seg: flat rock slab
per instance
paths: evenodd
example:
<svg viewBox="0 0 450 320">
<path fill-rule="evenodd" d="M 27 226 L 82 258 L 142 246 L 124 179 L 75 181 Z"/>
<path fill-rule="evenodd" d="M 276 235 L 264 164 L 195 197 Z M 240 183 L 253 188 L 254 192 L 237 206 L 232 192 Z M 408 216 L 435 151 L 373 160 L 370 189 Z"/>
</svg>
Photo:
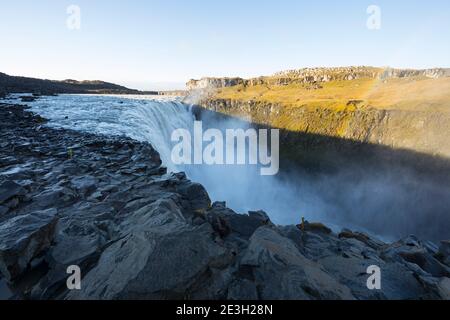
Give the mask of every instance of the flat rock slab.
<svg viewBox="0 0 450 320">
<path fill-rule="evenodd" d="M 0 225 L 0 271 L 6 279 L 11 280 L 21 275 L 27 268 L 30 261 L 50 246 L 53 238 L 56 224 L 58 220 L 56 213 L 56 208 L 43 211 L 39 211 L 25 215 L 15 217 L 6 221 Z"/>
<path fill-rule="evenodd" d="M 25 195 L 26 192 L 24 188 L 18 184 L 13 181 L 7 180 L 0 185 L 0 204 L 1 204 L 6 201 L 13 197 L 17 196 L 21 196 Z"/>
<path fill-rule="evenodd" d="M 323 270 L 320 265 L 304 257 L 297 249 L 295 243 L 284 237 L 275 229 L 271 227 L 260 227 L 251 237 L 249 246 L 246 253 L 240 262 L 242 266 L 246 266 L 252 269 L 252 273 L 255 279 L 256 284 L 260 289 L 261 298 L 265 300 L 278 299 L 287 299 L 289 300 L 304 299 L 308 300 L 313 299 L 353 300 L 354 298 L 349 288 L 343 285 L 330 275 Z"/>
</svg>

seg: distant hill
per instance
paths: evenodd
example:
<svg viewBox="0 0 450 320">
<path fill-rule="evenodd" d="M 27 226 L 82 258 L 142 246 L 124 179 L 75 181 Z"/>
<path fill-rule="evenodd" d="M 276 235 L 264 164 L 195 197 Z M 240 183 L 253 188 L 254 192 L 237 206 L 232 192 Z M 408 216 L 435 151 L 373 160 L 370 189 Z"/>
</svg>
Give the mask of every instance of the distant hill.
<svg viewBox="0 0 450 320">
<path fill-rule="evenodd" d="M 78 94 L 96 93 L 109 94 L 141 94 L 141 92 L 137 90 L 131 89 L 115 84 L 97 80 L 91 81 L 78 81 L 69 79 L 61 81 L 47 80 L 26 77 L 12 76 L 2 73 L 0 73 L 0 95 L 10 93 L 33 93 L 46 95 L 51 94 L 61 94 L 65 93 Z"/>
</svg>

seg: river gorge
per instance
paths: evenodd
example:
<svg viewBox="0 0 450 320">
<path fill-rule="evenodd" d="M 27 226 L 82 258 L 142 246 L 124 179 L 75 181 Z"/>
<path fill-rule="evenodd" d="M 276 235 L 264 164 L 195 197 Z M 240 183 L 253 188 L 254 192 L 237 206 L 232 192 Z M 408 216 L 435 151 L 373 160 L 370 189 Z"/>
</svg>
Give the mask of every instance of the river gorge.
<svg viewBox="0 0 450 320">
<path fill-rule="evenodd" d="M 62 95 L 30 99 L 13 94 L 1 104 L 2 126 L 1 190 L 0 245 L 0 298 L 34 299 L 365 299 L 448 298 L 448 241 L 438 242 L 448 237 L 448 197 L 447 161 L 419 153 L 313 134 L 302 134 L 280 129 L 280 172 L 272 176 L 261 175 L 258 166 L 226 165 L 175 165 L 172 161 L 172 132 L 181 128 L 193 133 L 196 121 L 202 121 L 205 130 L 213 128 L 222 132 L 230 129 L 271 128 L 260 124 L 212 110 L 206 106 L 187 104 L 181 98 L 120 95 Z M 389 288 L 381 294 L 367 290 L 365 278 L 361 276 L 371 265 L 382 265 L 384 281 Z M 69 292 L 65 289 L 66 266 L 75 264 L 84 271 L 82 290 Z M 30 105 L 29 111 L 17 104 Z M 293 152 L 293 143 L 301 152 Z"/>
<path fill-rule="evenodd" d="M 321 221 L 338 229 L 344 227 L 355 227 L 376 235 L 393 239 L 413 234 L 432 240 L 442 240 L 447 236 L 450 219 L 447 211 L 450 204 L 449 163 L 444 160 L 415 152 L 382 147 L 368 143 L 356 143 L 349 139 L 340 139 L 317 134 L 302 134 L 281 130 L 280 173 L 275 176 L 261 176 L 258 167 L 237 165 L 177 165 L 172 162 L 171 153 L 175 143 L 171 141 L 172 132 L 182 127 L 193 133 L 195 119 L 202 120 L 204 129 L 215 128 L 224 132 L 228 129 L 246 129 L 260 125 L 214 111 L 182 103 L 181 99 L 132 96 L 62 95 L 55 97 L 43 97 L 30 104 L 33 111 L 50 120 L 50 126 L 78 130 L 84 132 L 113 136 L 124 136 L 151 143 L 160 154 L 164 165 L 172 172 L 186 172 L 189 178 L 204 185 L 214 201 L 224 201 L 237 212 L 262 209 L 270 213 L 271 219 L 278 224 L 296 224 L 304 217 L 309 220 Z"/>
</svg>

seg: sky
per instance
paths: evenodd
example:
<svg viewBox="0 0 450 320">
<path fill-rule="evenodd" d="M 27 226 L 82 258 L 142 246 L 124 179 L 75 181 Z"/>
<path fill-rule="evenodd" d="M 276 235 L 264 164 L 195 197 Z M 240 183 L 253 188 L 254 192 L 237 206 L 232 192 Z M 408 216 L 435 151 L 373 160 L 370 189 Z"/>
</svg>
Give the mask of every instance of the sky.
<svg viewBox="0 0 450 320">
<path fill-rule="evenodd" d="M 144 90 L 182 88 L 188 79 L 209 76 L 234 76 L 249 77 L 272 74 L 277 71 L 307 67 L 320 67 L 362 65 L 410 68 L 450 67 L 450 1 L 446 0 L 327 0 L 126 0 L 13 0 L 0 0 L 0 71 L 9 74 L 59 80 L 66 79 L 100 79 Z M 73 4 L 80 9 L 80 15 L 67 9 Z M 370 5 L 375 5 L 380 11 L 367 11 Z M 367 27 L 368 20 L 380 28 Z"/>
</svg>

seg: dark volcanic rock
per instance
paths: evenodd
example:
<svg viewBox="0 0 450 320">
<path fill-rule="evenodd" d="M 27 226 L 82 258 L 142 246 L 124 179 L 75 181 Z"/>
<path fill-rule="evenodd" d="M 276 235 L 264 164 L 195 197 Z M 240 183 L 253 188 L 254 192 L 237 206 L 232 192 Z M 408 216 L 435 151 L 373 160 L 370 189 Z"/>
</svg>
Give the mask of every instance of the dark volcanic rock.
<svg viewBox="0 0 450 320">
<path fill-rule="evenodd" d="M 27 268 L 30 261 L 50 246 L 53 239 L 57 218 L 55 209 L 51 209 L 44 211 L 40 211 L 29 214 L 16 217 L 4 222 L 0 226 L 0 270 L 7 279 L 11 280 L 22 274 Z"/>
<path fill-rule="evenodd" d="M 189 185 L 183 184 L 177 188 L 177 191 L 187 199 L 191 205 L 192 210 L 203 213 L 211 206 L 211 201 L 207 192 L 203 186 L 197 183 L 187 184 Z"/>
<path fill-rule="evenodd" d="M 9 208 L 5 206 L 0 205 L 0 220 L 1 218 L 1 217 L 9 211 Z"/>
<path fill-rule="evenodd" d="M 413 236 L 401 240 L 393 244 L 388 246 L 383 250 L 382 255 L 384 259 L 399 260 L 401 259 L 417 266 L 434 277 L 450 277 L 450 268 L 443 264 L 437 259 L 436 260 L 435 255 L 429 252 L 422 242 L 417 239 Z"/>
<path fill-rule="evenodd" d="M 439 250 L 437 254 L 439 259 L 448 266 L 450 267 L 450 240 L 444 240 L 446 241 L 441 241 L 441 244 Z"/>
<path fill-rule="evenodd" d="M 106 249 L 103 253 L 96 267 L 92 269 L 84 279 L 84 286 L 81 291 L 71 293 L 68 298 L 73 299 L 180 299 L 189 298 L 190 290 L 195 291 L 194 285 L 208 278 L 208 272 L 213 268 L 224 268 L 228 266 L 232 257 L 228 250 L 210 241 L 213 231 L 211 227 L 205 224 L 198 227 L 187 224 L 180 210 L 173 201 L 157 201 L 157 202 L 135 212 L 129 219 L 123 229 L 126 235 Z"/>
<path fill-rule="evenodd" d="M 20 97 L 22 102 L 32 102 L 36 100 L 37 98 L 34 96 L 23 96 L 21 97 Z"/>
<path fill-rule="evenodd" d="M 353 299 L 350 289 L 340 283 L 330 275 L 322 270 L 318 264 L 304 257 L 296 248 L 295 244 L 291 241 L 283 237 L 274 229 L 267 227 L 261 227 L 255 232 L 250 240 L 249 246 L 244 256 L 240 262 L 241 266 L 246 266 L 252 268 L 252 272 L 256 282 L 256 286 L 260 288 L 260 298 L 267 300 L 276 299 Z"/>
<path fill-rule="evenodd" d="M 151 145 L 120 137 L 106 137 L 66 130 L 57 130 L 45 126 L 45 119 L 27 112 L 22 106 L 0 105 L 0 272 L 10 283 L 13 299 L 323 299 L 450 299 L 448 240 L 440 246 L 411 237 L 392 244 L 383 243 L 363 233 L 344 230 L 338 235 L 323 224 L 305 222 L 297 226 L 275 226 L 264 211 L 252 211 L 247 214 L 237 214 L 222 202 L 212 203 L 204 187 L 187 179 L 184 173 L 167 173 L 156 150 Z M 382 273 L 382 290 L 369 290 L 367 286 L 367 268 L 373 265 L 379 266 Z M 82 273 L 81 290 L 67 290 L 67 266 L 78 265 Z"/>
<path fill-rule="evenodd" d="M 266 213 L 262 211 L 251 212 L 247 215 L 243 214 L 237 214 L 226 206 L 225 202 L 215 202 L 207 213 L 207 219 L 222 238 L 229 235 L 243 239 L 248 240 L 256 230 L 261 226 L 271 224 L 270 220 Z"/>
<path fill-rule="evenodd" d="M 74 187 L 77 192 L 83 196 L 86 196 L 90 194 L 94 191 L 96 190 L 98 181 L 95 177 L 89 175 L 85 175 L 85 176 L 78 177 L 71 179 L 71 183 Z"/>
<path fill-rule="evenodd" d="M 14 197 L 23 196 L 24 196 L 26 192 L 24 188 L 18 184 L 13 181 L 7 180 L 0 185 L 0 204 L 2 204 L 6 201 Z"/>
</svg>

